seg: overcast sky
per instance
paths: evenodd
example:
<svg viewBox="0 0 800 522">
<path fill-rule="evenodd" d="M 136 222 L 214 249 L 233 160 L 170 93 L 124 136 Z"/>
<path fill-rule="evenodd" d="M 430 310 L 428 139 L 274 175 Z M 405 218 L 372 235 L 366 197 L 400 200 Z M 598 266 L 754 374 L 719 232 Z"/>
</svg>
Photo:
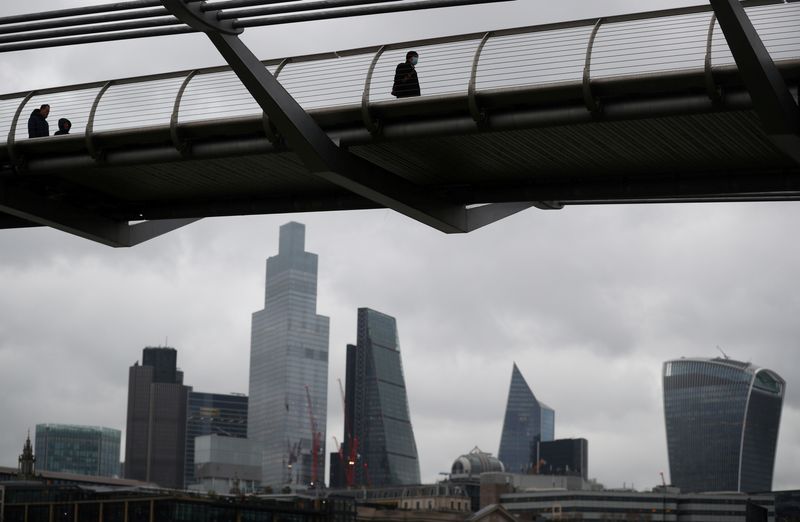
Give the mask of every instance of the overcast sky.
<svg viewBox="0 0 800 522">
<path fill-rule="evenodd" d="M 774 489 L 800 488 L 800 350 L 797 225 L 800 219 L 799 203 L 725 204 L 571 207 L 558 211 L 530 210 L 468 235 L 447 236 L 390 211 L 381 211 L 208 219 L 131 249 L 112 249 L 48 229 L 0 231 L 0 465 L 15 466 L 27 430 L 45 422 L 103 425 L 124 430 L 128 369 L 148 344 L 176 346 L 186 382 L 200 392 L 247 392 L 251 313 L 263 307 L 265 259 L 277 253 L 278 226 L 293 219 L 306 224 L 306 249 L 319 255 L 319 313 L 331 317 L 328 436 L 342 438 L 342 411 L 336 378 L 344 379 L 345 344 L 356 341 L 356 308 L 366 306 L 397 317 L 410 405 L 424 482 L 434 481 L 459 455 L 476 447 L 497 454 L 512 364 L 515 360 L 537 397 L 556 410 L 556 437 L 586 437 L 589 441 L 590 474 L 609 486 L 650 487 L 660 482 L 659 471 L 668 472 L 660 377 L 661 363 L 669 358 L 716 356 L 718 344 L 732 357 L 774 369 L 788 381 L 778 448 Z M 695 2 L 646 0 L 519 0 L 513 3 L 246 30 L 244 40 L 264 59 L 410 39 L 687 5 Z M 0 93 L 219 64 L 221 60 L 202 35 L 176 37 L 0 54 Z M 2 0 L 0 16 L 95 3 L 75 0 Z"/>
</svg>

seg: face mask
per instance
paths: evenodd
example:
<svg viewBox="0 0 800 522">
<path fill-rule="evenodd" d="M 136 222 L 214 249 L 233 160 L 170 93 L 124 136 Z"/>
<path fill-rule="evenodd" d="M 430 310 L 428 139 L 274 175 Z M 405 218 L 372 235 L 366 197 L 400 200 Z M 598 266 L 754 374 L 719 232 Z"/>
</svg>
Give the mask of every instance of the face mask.
<svg viewBox="0 0 800 522">
<path fill-rule="evenodd" d="M 416 65 L 418 62 L 418 57 L 415 56 L 411 58 L 411 63 L 412 65 Z"/>
</svg>

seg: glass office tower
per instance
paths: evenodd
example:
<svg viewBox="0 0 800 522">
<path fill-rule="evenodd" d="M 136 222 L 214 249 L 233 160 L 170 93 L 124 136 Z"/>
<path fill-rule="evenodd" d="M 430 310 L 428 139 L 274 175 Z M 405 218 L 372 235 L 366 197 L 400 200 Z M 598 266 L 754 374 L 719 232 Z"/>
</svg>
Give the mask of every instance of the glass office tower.
<svg viewBox="0 0 800 522">
<path fill-rule="evenodd" d="M 213 434 L 236 438 L 247 438 L 247 422 L 248 400 L 247 396 L 242 394 L 219 394 L 190 391 L 188 397 L 186 431 L 186 450 L 184 480 L 184 484 L 188 486 L 195 483 L 195 441 L 196 437 Z"/>
<path fill-rule="evenodd" d="M 538 401 L 519 370 L 515 363 L 513 368 L 498 457 L 504 465 L 507 472 L 516 473 L 525 473 L 536 463 L 532 462 L 537 442 L 554 440 L 555 413 L 553 409 Z"/>
<path fill-rule="evenodd" d="M 418 454 L 411 422 L 404 378 L 396 320 L 392 317 L 367 308 L 359 308 L 358 313 L 357 346 L 348 345 L 347 350 L 344 460 L 345 464 L 345 481 L 347 485 L 361 485 L 375 487 L 421 483 Z"/>
<path fill-rule="evenodd" d="M 101 427 L 54 424 L 36 424 L 35 451 L 37 466 L 40 471 L 50 471 L 109 477 L 118 477 L 120 470 L 120 430 Z"/>
<path fill-rule="evenodd" d="M 774 372 L 751 364 L 727 359 L 682 359 L 665 362 L 663 368 L 664 407 L 671 482 L 685 492 L 724 491 L 759 492 L 771 490 L 780 418 L 786 382 Z"/>
<path fill-rule="evenodd" d="M 311 483 L 316 468 L 317 481 L 323 481 L 325 466 L 325 451 L 327 406 L 329 318 L 316 313 L 318 255 L 304 251 L 305 226 L 294 221 L 280 227 L 279 254 L 267 259 L 265 307 L 252 315 L 248 418 L 248 437 L 262 448 L 262 485 L 274 487 L 289 484 L 307 485 Z M 312 429 L 312 415 L 317 429 Z"/>
</svg>

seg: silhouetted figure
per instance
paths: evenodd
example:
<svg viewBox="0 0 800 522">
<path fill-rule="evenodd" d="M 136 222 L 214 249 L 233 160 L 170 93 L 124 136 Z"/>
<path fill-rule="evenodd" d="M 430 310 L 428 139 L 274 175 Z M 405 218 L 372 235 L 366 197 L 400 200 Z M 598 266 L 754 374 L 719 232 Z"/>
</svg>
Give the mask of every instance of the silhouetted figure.
<svg viewBox="0 0 800 522">
<path fill-rule="evenodd" d="M 49 135 L 49 125 L 46 119 L 50 111 L 50 107 L 48 104 L 44 104 L 39 108 L 33 110 L 28 121 L 28 130 L 29 138 L 45 137 Z"/>
<path fill-rule="evenodd" d="M 65 118 L 58 119 L 58 131 L 53 134 L 56 135 L 64 135 L 69 134 L 71 127 L 71 121 Z"/>
<path fill-rule="evenodd" d="M 399 64 L 396 69 L 393 86 L 391 94 L 399 98 L 419 96 L 421 94 L 419 82 L 415 66 L 418 61 L 418 53 L 414 51 L 409 51 L 406 56 L 406 61 Z"/>
</svg>

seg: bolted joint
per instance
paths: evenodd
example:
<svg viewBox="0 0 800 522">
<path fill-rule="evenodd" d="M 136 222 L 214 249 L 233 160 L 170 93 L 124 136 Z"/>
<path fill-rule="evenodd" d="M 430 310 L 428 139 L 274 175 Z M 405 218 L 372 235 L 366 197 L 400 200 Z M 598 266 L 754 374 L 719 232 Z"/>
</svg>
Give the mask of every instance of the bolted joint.
<svg viewBox="0 0 800 522">
<path fill-rule="evenodd" d="M 232 35 L 237 35 L 243 32 L 243 29 L 235 27 L 236 20 L 219 20 L 217 14 L 218 10 L 205 12 L 203 8 L 207 2 L 193 2 L 190 0 L 160 0 L 162 5 L 179 20 L 194 29 L 206 33 L 220 33 Z"/>
</svg>

